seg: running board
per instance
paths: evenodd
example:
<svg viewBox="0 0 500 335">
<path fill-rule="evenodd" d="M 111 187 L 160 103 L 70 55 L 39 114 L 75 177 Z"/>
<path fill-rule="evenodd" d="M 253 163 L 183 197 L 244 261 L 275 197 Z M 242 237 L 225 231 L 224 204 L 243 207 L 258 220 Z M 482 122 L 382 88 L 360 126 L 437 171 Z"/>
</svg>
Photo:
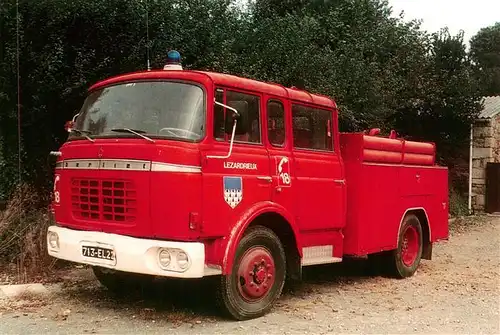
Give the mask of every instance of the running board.
<svg viewBox="0 0 500 335">
<path fill-rule="evenodd" d="M 321 246 L 317 246 L 307 247 L 303 248 L 303 256 L 301 260 L 301 265 L 304 266 L 317 265 L 322 264 L 337 263 L 342 262 L 342 258 L 337 257 L 333 257 L 333 245 L 325 245 Z"/>
</svg>

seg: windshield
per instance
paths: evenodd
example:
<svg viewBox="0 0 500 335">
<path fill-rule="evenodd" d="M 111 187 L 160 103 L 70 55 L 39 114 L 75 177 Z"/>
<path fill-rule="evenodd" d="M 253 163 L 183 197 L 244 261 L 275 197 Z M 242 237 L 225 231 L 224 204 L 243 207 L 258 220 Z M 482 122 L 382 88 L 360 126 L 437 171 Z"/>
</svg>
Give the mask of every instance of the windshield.
<svg viewBox="0 0 500 335">
<path fill-rule="evenodd" d="M 204 136 L 205 110 L 204 92 L 202 88 L 194 84 L 160 81 L 151 82 L 138 82 L 126 83 L 100 89 L 91 93 L 87 98 L 76 120 L 75 129 L 79 130 L 71 133 L 70 137 L 82 137 L 82 131 L 90 137 L 109 136 L 137 136 L 133 133 L 138 133 L 151 137 L 160 137 L 198 141 Z"/>
</svg>

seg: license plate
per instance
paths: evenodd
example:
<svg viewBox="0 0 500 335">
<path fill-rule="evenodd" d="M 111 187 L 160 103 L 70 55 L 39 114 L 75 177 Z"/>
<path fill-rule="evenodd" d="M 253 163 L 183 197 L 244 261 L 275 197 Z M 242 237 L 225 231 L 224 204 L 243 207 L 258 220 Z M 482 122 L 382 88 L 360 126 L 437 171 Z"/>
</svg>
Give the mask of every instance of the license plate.
<svg viewBox="0 0 500 335">
<path fill-rule="evenodd" d="M 106 260 L 113 261 L 115 260 L 115 255 L 114 250 L 107 248 L 100 247 L 96 246 L 88 246 L 82 245 L 82 255 L 85 257 L 96 259 Z"/>
</svg>

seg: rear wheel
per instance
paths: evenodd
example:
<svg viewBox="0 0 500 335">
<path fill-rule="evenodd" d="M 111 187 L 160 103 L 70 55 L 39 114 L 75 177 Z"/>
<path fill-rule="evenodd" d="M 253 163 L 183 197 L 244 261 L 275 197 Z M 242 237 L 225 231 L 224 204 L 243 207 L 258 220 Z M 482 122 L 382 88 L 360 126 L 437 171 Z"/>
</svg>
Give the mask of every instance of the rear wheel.
<svg viewBox="0 0 500 335">
<path fill-rule="evenodd" d="M 110 291 L 114 293 L 123 293 L 128 292 L 132 290 L 140 289 L 141 290 L 145 288 L 155 279 L 151 276 L 133 273 L 123 272 L 101 267 L 93 266 L 92 268 L 95 276 L 101 284 L 105 287 Z"/>
<path fill-rule="evenodd" d="M 411 277 L 416 271 L 420 263 L 422 254 L 423 246 L 422 229 L 421 224 L 417 216 L 413 214 L 410 214 L 405 217 L 400 229 L 397 249 L 390 252 L 388 262 L 390 272 L 394 277 L 401 278 Z"/>
<path fill-rule="evenodd" d="M 231 274 L 222 277 L 219 287 L 219 299 L 224 310 L 233 318 L 239 320 L 246 320 L 262 316 L 269 312 L 281 294 L 284 285 L 286 272 L 286 258 L 284 249 L 279 239 L 272 230 L 262 226 L 255 226 L 248 229 L 237 248 Z"/>
</svg>

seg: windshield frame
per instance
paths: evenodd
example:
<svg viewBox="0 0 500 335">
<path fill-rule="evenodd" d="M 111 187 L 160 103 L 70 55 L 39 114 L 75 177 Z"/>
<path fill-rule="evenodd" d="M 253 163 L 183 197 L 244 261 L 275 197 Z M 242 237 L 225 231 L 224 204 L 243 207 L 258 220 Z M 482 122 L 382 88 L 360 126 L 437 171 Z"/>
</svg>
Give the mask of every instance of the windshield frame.
<svg viewBox="0 0 500 335">
<path fill-rule="evenodd" d="M 86 95 L 80 109 L 77 113 L 80 114 L 87 98 L 96 91 L 102 90 L 116 86 L 125 85 L 131 83 L 139 83 L 144 82 L 148 83 L 157 82 L 161 82 L 178 83 L 192 85 L 201 88 L 203 96 L 203 107 L 204 127 L 202 136 L 198 139 L 192 139 L 180 137 L 145 133 L 146 136 L 152 139 L 159 140 L 166 140 L 193 143 L 199 143 L 205 140 L 208 136 L 207 127 L 208 118 L 207 89 L 202 83 L 190 80 L 170 78 L 166 79 L 162 78 L 145 78 L 143 79 L 133 79 L 121 81 L 100 87 L 90 91 Z M 108 134 L 100 135 L 87 134 L 92 139 L 114 139 L 118 138 L 144 140 L 132 133 L 113 132 Z M 81 134 L 76 134 L 76 132 L 69 134 L 67 141 L 86 140 L 86 137 Z"/>
</svg>

